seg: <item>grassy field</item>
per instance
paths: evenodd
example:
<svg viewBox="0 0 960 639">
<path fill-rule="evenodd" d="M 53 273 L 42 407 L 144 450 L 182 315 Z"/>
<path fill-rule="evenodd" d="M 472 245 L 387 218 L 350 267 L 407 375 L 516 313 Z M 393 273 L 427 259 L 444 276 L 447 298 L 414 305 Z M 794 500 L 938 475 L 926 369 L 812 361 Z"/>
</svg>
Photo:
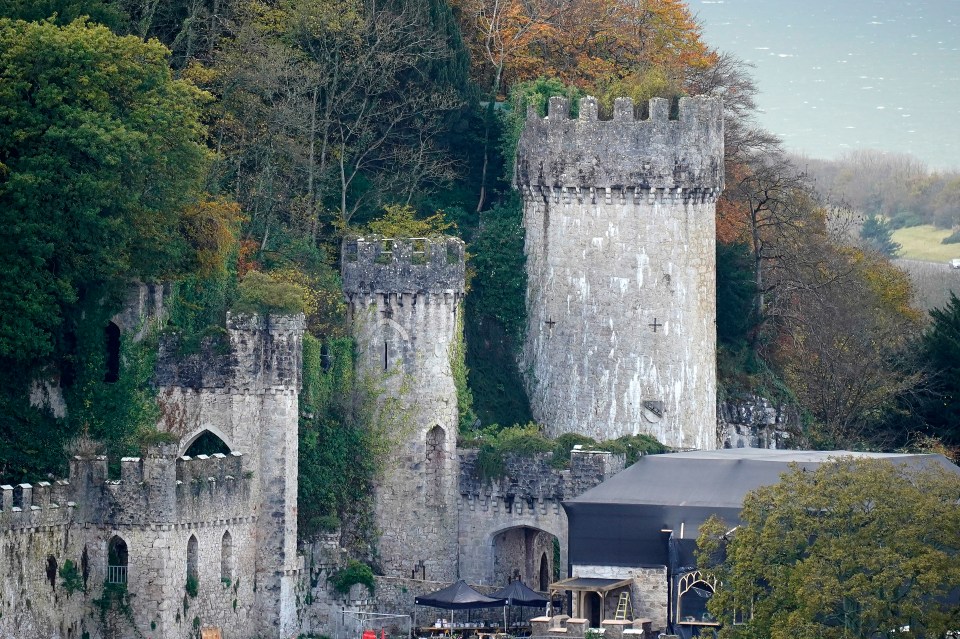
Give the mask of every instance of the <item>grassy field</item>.
<svg viewBox="0 0 960 639">
<path fill-rule="evenodd" d="M 940 230 L 931 225 L 902 228 L 893 232 L 892 239 L 903 246 L 897 256 L 904 259 L 944 263 L 953 258 L 960 258 L 960 244 L 942 244 L 941 240 L 951 234 L 949 230 Z"/>
</svg>

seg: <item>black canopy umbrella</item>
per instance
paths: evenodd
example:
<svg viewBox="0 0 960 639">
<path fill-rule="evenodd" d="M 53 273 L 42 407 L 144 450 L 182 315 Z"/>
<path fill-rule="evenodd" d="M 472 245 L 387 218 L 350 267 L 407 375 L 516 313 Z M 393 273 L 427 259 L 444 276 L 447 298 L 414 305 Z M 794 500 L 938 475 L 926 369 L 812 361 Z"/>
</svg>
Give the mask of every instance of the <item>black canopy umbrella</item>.
<svg viewBox="0 0 960 639">
<path fill-rule="evenodd" d="M 544 597 L 524 584 L 520 579 L 511 582 L 505 587 L 492 594 L 491 597 L 498 597 L 504 599 L 509 606 L 544 607 L 548 604 L 548 599 Z M 507 623 L 506 607 L 504 610 L 504 625 L 506 630 L 509 631 L 509 627 Z"/>
<path fill-rule="evenodd" d="M 449 610 L 467 610 L 485 608 L 502 607 L 506 605 L 506 599 L 486 596 L 472 588 L 462 580 L 458 580 L 454 584 L 429 594 L 423 595 L 415 598 L 415 604 L 434 607 Z M 451 628 L 453 625 L 453 617 L 451 612 Z"/>
</svg>

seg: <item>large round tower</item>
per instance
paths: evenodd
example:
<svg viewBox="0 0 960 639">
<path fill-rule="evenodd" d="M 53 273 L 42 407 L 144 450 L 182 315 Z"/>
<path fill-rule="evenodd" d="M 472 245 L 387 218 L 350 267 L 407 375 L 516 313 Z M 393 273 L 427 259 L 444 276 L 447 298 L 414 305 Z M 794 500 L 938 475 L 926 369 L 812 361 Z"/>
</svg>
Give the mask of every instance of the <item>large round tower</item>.
<svg viewBox="0 0 960 639">
<path fill-rule="evenodd" d="M 458 417 L 457 395 L 451 365 L 451 351 L 460 338 L 459 307 L 464 294 L 464 244 L 456 238 L 414 238 L 404 239 L 358 238 L 344 241 L 342 260 L 343 286 L 359 355 L 357 370 L 382 384 L 384 401 L 397 402 L 404 418 L 394 434 L 399 441 L 375 490 L 375 514 L 380 532 L 379 552 L 385 574 L 442 581 L 456 577 L 457 527 L 458 468 L 456 452 Z"/>
<path fill-rule="evenodd" d="M 681 98 L 678 119 L 670 119 L 668 100 L 651 99 L 648 119 L 638 119 L 631 99 L 617 99 L 612 120 L 600 122 L 595 98 L 581 99 L 578 119 L 570 120 L 567 99 L 551 97 L 546 119 L 531 110 L 519 143 L 516 182 L 523 195 L 528 280 L 527 301 L 528 320 L 522 360 L 534 415 L 554 435 L 575 431 L 601 440 L 646 432 L 672 447 L 707 449 L 716 448 L 715 201 L 723 186 L 723 143 L 722 104 L 715 98 Z"/>
</svg>

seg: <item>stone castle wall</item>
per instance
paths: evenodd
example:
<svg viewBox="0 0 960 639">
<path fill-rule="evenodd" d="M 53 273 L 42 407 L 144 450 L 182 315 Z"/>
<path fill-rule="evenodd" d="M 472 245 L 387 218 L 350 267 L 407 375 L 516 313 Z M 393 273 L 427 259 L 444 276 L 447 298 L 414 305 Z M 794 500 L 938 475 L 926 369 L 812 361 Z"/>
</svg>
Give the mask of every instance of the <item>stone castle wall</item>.
<svg viewBox="0 0 960 639">
<path fill-rule="evenodd" d="M 379 552 L 384 575 L 401 577 L 418 568 L 427 579 L 450 580 L 456 577 L 457 529 L 457 455 L 458 407 L 451 365 L 451 349 L 462 338 L 458 318 L 464 293 L 464 244 L 455 238 L 409 239 L 357 238 L 344 242 L 342 265 L 343 285 L 358 352 L 358 371 L 384 388 L 383 400 L 397 402 L 390 410 L 402 416 L 395 432 L 396 449 L 375 489 L 375 514 L 380 534 Z"/>
<path fill-rule="evenodd" d="M 458 570 L 460 577 L 471 583 L 505 585 L 509 579 L 518 577 L 533 588 L 540 585 L 540 562 L 544 553 L 548 556 L 550 580 L 556 568 L 561 576 L 566 576 L 568 531 L 566 515 L 560 504 L 562 500 L 572 498 L 601 483 L 624 468 L 624 457 L 605 452 L 573 451 L 569 470 L 552 468 L 552 454 L 544 454 L 533 458 L 507 457 L 504 478 L 489 480 L 480 477 L 476 468 L 477 452 L 471 450 L 460 453 Z M 560 565 L 555 568 L 552 541 L 554 536 L 560 543 Z"/>
<path fill-rule="evenodd" d="M 680 448 L 715 449 L 715 201 L 723 186 L 723 137 L 720 101 L 707 98 L 680 99 L 679 120 L 668 120 L 668 101 L 651 99 L 649 120 L 635 120 L 632 101 L 617 99 L 613 121 L 598 121 L 596 100 L 581 100 L 579 120 L 569 120 L 566 99 L 551 98 L 548 118 L 530 114 L 519 143 L 516 182 L 523 196 L 528 280 L 527 300 L 528 322 L 522 361 L 534 416 L 553 436 L 572 431 L 600 439 L 647 432 L 667 445 Z"/>
<path fill-rule="evenodd" d="M 155 377 L 162 414 L 160 429 L 177 436 L 181 455 L 202 433 L 209 431 L 224 441 L 231 450 L 245 452 L 250 476 L 251 506 L 249 514 L 258 520 L 255 530 L 255 601 L 248 631 L 266 636 L 287 636 L 297 627 L 295 593 L 302 562 L 297 553 L 298 396 L 302 380 L 302 337 L 305 326 L 304 316 L 227 315 L 228 352 L 218 352 L 211 344 L 200 354 L 183 357 L 176 352 L 175 344 L 166 344 L 160 351 Z"/>
<path fill-rule="evenodd" d="M 0 621 L 0 639 L 70 639 L 128 636 L 187 639 L 197 636 L 200 627 L 215 626 L 229 637 L 277 637 L 293 635 L 298 627 L 295 592 L 301 569 L 296 546 L 297 437 L 303 317 L 229 316 L 227 348 L 209 346 L 201 355 L 181 356 L 169 340 L 162 345 L 155 374 L 162 417 L 159 429 L 173 435 L 177 443 L 152 446 L 144 456 L 121 459 L 119 480 L 109 479 L 106 457 L 74 457 L 67 480 L 0 487 Z M 134 309 L 114 319 L 128 331 L 141 330 L 163 304 L 158 291 L 140 287 Z M 190 444 L 207 430 L 221 438 L 233 453 L 185 457 Z M 84 587 L 68 594 L 60 572 L 68 559 L 82 570 Z M 125 569 L 110 568 L 110 546 L 122 541 L 128 552 Z M 101 611 L 105 592 L 120 588 L 129 606 L 114 604 Z M 196 594 L 187 592 L 188 571 L 198 577 Z M 104 585 L 122 573 L 122 586 Z"/>
<path fill-rule="evenodd" d="M 776 405 L 767 399 L 753 395 L 745 395 L 730 398 L 718 403 L 717 416 L 717 435 L 720 446 L 724 448 L 757 448 L 778 449 L 796 447 L 796 443 L 790 444 L 799 434 L 801 429 L 799 415 L 786 404 Z"/>
<path fill-rule="evenodd" d="M 240 454 L 176 458 L 169 447 L 162 446 L 147 458 L 125 458 L 121 464 L 121 480 L 108 481 L 105 457 L 71 459 L 69 480 L 4 488 L 0 521 L 0 555 L 11 559 L 0 572 L 0 638 L 78 637 L 85 631 L 92 637 L 109 636 L 111 629 L 129 633 L 135 627 L 145 636 L 189 638 L 195 635 L 194 617 L 205 625 L 216 625 L 235 636 L 241 636 L 254 606 L 253 583 L 241 583 L 237 576 L 253 574 L 256 545 L 254 508 L 250 501 L 250 477 Z M 108 573 L 109 544 L 112 538 L 122 539 L 128 550 L 125 580 L 127 592 L 135 595 L 129 617 L 114 611 L 106 615 L 107 623 L 88 614 L 103 595 Z M 186 594 L 188 546 L 192 535 L 197 540 L 199 589 L 195 598 Z M 69 559 L 83 575 L 84 589 L 70 593 L 64 586 L 61 570 Z"/>
</svg>

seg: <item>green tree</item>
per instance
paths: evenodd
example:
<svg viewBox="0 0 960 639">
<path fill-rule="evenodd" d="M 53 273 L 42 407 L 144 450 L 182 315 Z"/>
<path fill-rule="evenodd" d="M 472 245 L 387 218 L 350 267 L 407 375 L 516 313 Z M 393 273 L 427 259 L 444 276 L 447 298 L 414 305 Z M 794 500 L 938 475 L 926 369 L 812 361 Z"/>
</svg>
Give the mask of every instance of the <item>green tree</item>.
<svg viewBox="0 0 960 639">
<path fill-rule="evenodd" d="M 933 373 L 930 395 L 921 408 L 931 434 L 940 438 L 949 445 L 960 446 L 960 301 L 955 294 L 951 293 L 950 300 L 944 307 L 931 310 L 931 323 L 923 335 L 921 346 L 921 356 L 924 363 Z"/>
<path fill-rule="evenodd" d="M 49 19 L 61 25 L 69 23 L 81 17 L 87 17 L 93 21 L 103 24 L 115 30 L 122 30 L 128 21 L 127 17 L 114 0 L 0 0 L 0 17 L 30 21 L 38 21 Z"/>
<path fill-rule="evenodd" d="M 0 252 L 5 280 L 0 299 L 0 360 L 31 366 L 54 353 L 67 308 L 107 286 L 138 276 L 146 278 L 167 275 L 174 271 L 188 250 L 179 233 L 180 213 L 198 192 L 209 158 L 199 117 L 204 94 L 187 82 L 173 79 L 167 61 L 168 51 L 158 43 L 117 36 L 106 28 L 78 21 L 65 26 L 0 19 L 0 222 L 7 231 L 0 236 Z"/>
<path fill-rule="evenodd" d="M 895 257 L 902 246 L 892 240 L 892 228 L 884 219 L 878 216 L 872 216 L 867 218 L 864 222 L 860 232 L 860 237 L 866 246 L 880 253 L 889 257 Z"/>
<path fill-rule="evenodd" d="M 731 536 L 728 526 L 714 517 L 700 528 L 698 565 L 718 578 L 722 585 L 707 606 L 724 624 L 720 637 L 786 639 L 897 637 L 938 637 L 960 625 L 960 610 L 945 602 L 945 596 L 960 585 L 960 510 L 956 502 L 960 489 L 960 474 L 933 463 L 921 468 L 881 460 L 845 458 L 810 472 L 798 467 L 783 475 L 779 484 L 756 489 L 745 497 L 739 526 Z M 736 615 L 744 614 L 744 624 L 732 625 Z"/>
</svg>

